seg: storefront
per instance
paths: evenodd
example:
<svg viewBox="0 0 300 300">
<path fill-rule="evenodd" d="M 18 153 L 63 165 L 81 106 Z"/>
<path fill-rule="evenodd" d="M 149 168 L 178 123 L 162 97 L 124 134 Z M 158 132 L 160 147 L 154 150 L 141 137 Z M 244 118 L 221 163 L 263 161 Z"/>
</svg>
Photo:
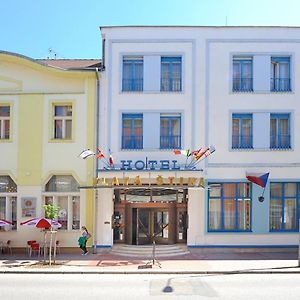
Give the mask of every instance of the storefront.
<svg viewBox="0 0 300 300">
<path fill-rule="evenodd" d="M 154 240 L 158 244 L 167 244 L 188 243 L 188 234 L 193 232 L 193 226 L 189 228 L 188 224 L 192 224 L 189 219 L 189 201 L 193 202 L 197 201 L 197 194 L 191 194 L 191 189 L 204 192 L 203 184 L 202 171 L 184 171 L 174 172 L 170 171 L 162 172 L 120 172 L 113 170 L 101 173 L 94 188 L 97 190 L 96 197 L 95 220 L 96 218 L 96 237 L 97 247 L 110 247 L 114 244 L 143 245 L 152 244 Z"/>
</svg>

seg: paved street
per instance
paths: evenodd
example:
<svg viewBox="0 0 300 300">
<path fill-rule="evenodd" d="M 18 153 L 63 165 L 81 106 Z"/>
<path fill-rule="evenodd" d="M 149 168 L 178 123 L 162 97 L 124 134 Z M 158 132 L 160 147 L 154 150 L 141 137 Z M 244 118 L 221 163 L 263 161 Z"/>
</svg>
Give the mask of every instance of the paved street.
<svg viewBox="0 0 300 300">
<path fill-rule="evenodd" d="M 271 274 L 209 275 L 131 275 L 65 274 L 60 275 L 52 274 L 0 274 L 0 293 L 1 299 L 19 300 L 37 300 L 41 299 L 45 300 L 88 299 L 148 299 L 203 299 L 241 299 L 245 300 L 249 299 L 278 300 L 282 299 L 295 300 L 299 300 L 300 290 L 300 274 Z"/>
</svg>

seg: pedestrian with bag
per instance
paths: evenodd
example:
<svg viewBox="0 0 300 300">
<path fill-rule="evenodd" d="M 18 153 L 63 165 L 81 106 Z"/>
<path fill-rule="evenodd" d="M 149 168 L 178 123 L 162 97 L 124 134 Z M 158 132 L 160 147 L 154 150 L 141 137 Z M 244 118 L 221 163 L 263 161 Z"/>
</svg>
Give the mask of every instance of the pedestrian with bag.
<svg viewBox="0 0 300 300">
<path fill-rule="evenodd" d="M 83 252 L 82 255 L 86 255 L 90 252 L 88 252 L 86 247 L 87 241 L 91 236 L 86 227 L 84 226 L 82 226 L 81 231 L 82 229 L 82 233 L 78 240 L 79 247 L 81 248 Z"/>
</svg>

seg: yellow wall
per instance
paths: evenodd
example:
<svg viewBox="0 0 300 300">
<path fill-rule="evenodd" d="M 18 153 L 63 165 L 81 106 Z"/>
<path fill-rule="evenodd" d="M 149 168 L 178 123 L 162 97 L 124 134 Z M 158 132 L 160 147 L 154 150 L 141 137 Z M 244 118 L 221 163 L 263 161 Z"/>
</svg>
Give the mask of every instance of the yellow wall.
<svg viewBox="0 0 300 300">
<path fill-rule="evenodd" d="M 30 95 L 21 95 L 19 98 L 19 110 L 18 142 L 18 185 L 41 185 L 42 154 L 42 149 L 43 141 L 42 137 L 43 127 L 43 111 L 44 101 L 42 95 Z"/>
</svg>

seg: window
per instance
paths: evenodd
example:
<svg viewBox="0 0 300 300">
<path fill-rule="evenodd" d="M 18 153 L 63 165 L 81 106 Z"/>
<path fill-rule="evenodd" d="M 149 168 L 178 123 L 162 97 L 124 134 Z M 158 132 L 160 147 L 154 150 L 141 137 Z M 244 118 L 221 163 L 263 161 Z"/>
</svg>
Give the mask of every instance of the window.
<svg viewBox="0 0 300 300">
<path fill-rule="evenodd" d="M 122 117 L 122 149 L 142 149 L 143 147 L 143 115 L 141 114 L 123 114 Z"/>
<path fill-rule="evenodd" d="M 79 186 L 75 179 L 71 176 L 67 175 L 54 175 L 48 182 L 45 187 L 44 200 L 45 204 L 56 204 L 59 208 L 58 219 L 57 217 L 58 222 L 62 224 L 61 230 L 80 230 L 80 203 Z"/>
<path fill-rule="evenodd" d="M 253 147 L 252 138 L 252 114 L 233 114 L 232 119 L 232 148 L 235 149 L 248 149 Z"/>
<path fill-rule="evenodd" d="M 177 92 L 182 90 L 181 80 L 182 74 L 182 67 L 181 69 L 182 62 L 181 57 L 161 57 L 161 91 L 170 91 Z"/>
<path fill-rule="evenodd" d="M 282 92 L 291 91 L 290 68 L 290 57 L 272 57 L 271 60 L 271 91 L 280 92 Z"/>
<path fill-rule="evenodd" d="M 208 231 L 251 231 L 251 187 L 250 183 L 211 183 L 209 192 L 208 225 Z"/>
<path fill-rule="evenodd" d="M 0 140 L 9 139 L 10 137 L 10 106 L 0 106 Z"/>
<path fill-rule="evenodd" d="M 163 149 L 180 149 L 181 147 L 181 118 L 180 114 L 161 114 L 160 119 L 160 148 Z"/>
<path fill-rule="evenodd" d="M 270 196 L 271 194 L 270 203 L 270 231 L 294 231 L 298 230 L 298 218 L 299 214 L 298 211 L 299 207 L 300 189 L 300 183 L 270 183 Z"/>
<path fill-rule="evenodd" d="M 17 186 L 13 180 L 8 176 L 0 176 L 0 219 L 4 219 L 9 221 L 13 223 L 13 225 L 0 227 L 0 231 L 12 230 L 16 230 L 17 228 Z"/>
<path fill-rule="evenodd" d="M 123 59 L 123 68 L 122 87 L 122 91 L 142 91 L 143 89 L 143 57 L 124 56 Z"/>
<path fill-rule="evenodd" d="M 291 148 L 290 137 L 290 114 L 271 114 L 270 125 L 270 148 L 273 149 L 287 149 Z"/>
<path fill-rule="evenodd" d="M 70 105 L 55 105 L 54 108 L 54 139 L 71 139 L 72 137 L 72 106 Z"/>
<path fill-rule="evenodd" d="M 248 92 L 253 91 L 253 76 L 252 57 L 240 57 L 234 56 L 233 59 L 233 91 L 236 92 Z"/>
</svg>

